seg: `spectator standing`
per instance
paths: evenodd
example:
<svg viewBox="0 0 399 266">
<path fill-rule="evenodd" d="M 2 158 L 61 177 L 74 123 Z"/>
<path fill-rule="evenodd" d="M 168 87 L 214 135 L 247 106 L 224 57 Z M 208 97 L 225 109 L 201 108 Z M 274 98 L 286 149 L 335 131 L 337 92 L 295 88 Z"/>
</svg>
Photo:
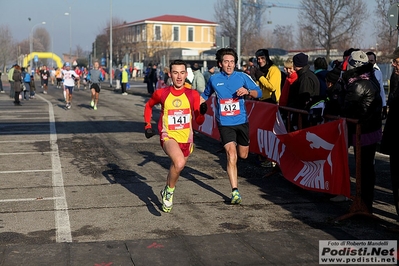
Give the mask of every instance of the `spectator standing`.
<svg viewBox="0 0 399 266">
<path fill-rule="evenodd" d="M 288 99 L 288 107 L 290 107 L 302 110 L 309 110 L 309 109 L 313 102 L 317 102 L 319 99 L 320 88 L 320 84 L 318 79 L 316 75 L 310 70 L 310 66 L 308 64 L 308 56 L 303 53 L 298 53 L 293 57 L 293 61 L 294 69 L 298 76 L 297 80 L 291 85 L 289 94 Z M 298 114 L 294 114 L 292 120 L 293 129 L 298 129 Z M 303 115 L 302 123 L 302 127 L 306 127 L 309 126 L 309 121 L 307 120 L 307 116 Z"/>
<path fill-rule="evenodd" d="M 280 107 L 281 106 L 287 106 L 289 94 L 289 91 L 292 84 L 296 81 L 298 76 L 297 75 L 296 71 L 294 69 L 293 62 L 292 58 L 288 58 L 284 63 L 284 72 L 285 70 L 287 76 L 284 83 L 281 94 L 279 102 Z"/>
<path fill-rule="evenodd" d="M 25 100 L 29 100 L 30 96 L 30 84 L 31 78 L 29 73 L 27 69 L 28 68 L 22 68 L 21 71 L 22 71 L 21 76 L 23 84 L 24 84 L 24 88 L 22 94 L 22 98 Z"/>
<path fill-rule="evenodd" d="M 117 67 L 115 71 L 115 74 L 116 88 L 114 89 L 119 90 L 121 87 L 121 67 Z"/>
<path fill-rule="evenodd" d="M 256 53 L 256 57 L 259 67 L 257 68 L 252 68 L 251 76 L 253 75 L 257 83 L 262 91 L 262 96 L 259 101 L 262 101 L 272 103 L 278 103 L 281 93 L 281 85 L 282 75 L 280 70 L 272 61 L 269 56 L 269 51 L 266 49 L 259 49 Z"/>
<path fill-rule="evenodd" d="M 123 68 L 121 75 L 121 81 L 122 95 L 128 95 L 128 93 L 126 91 L 127 84 L 129 81 L 129 79 L 128 68 L 126 64 Z"/>
<path fill-rule="evenodd" d="M 376 78 L 379 83 L 380 87 L 380 94 L 382 101 L 382 120 L 385 120 L 387 117 L 387 108 L 386 97 L 383 80 L 382 75 L 382 73 L 376 62 L 376 54 L 373 52 L 370 51 L 366 53 L 368 57 L 369 61 L 373 66 L 374 72 L 374 74 Z"/>
<path fill-rule="evenodd" d="M 10 86 L 10 98 L 14 98 L 15 97 L 14 86 L 13 74 L 15 69 L 16 64 L 12 66 L 10 70 L 9 68 L 8 75 L 8 79 Z"/>
<path fill-rule="evenodd" d="M 374 76 L 373 65 L 368 62 L 368 57 L 364 51 L 353 51 L 349 57 L 346 70 L 342 77 L 346 88 L 346 91 L 342 108 L 342 116 L 349 118 L 358 119 L 361 127 L 361 134 L 360 138 L 361 144 L 361 153 L 360 157 L 361 165 L 361 198 L 367 208 L 369 213 L 373 212 L 372 207 L 374 195 L 374 188 L 376 175 L 374 167 L 377 144 L 381 139 L 382 133 L 382 122 L 381 118 L 382 104 L 380 93 L 380 88 L 378 82 Z M 356 146 L 356 125 L 353 123 L 348 123 L 348 137 L 349 145 Z M 355 158 L 358 156 L 355 148 Z"/>
<path fill-rule="evenodd" d="M 326 84 L 326 77 L 328 70 L 328 65 L 326 59 L 323 57 L 319 57 L 314 60 L 314 73 L 317 77 L 319 81 L 320 87 L 320 92 L 319 94 L 321 99 L 324 99 L 326 96 L 327 85 Z"/>
<path fill-rule="evenodd" d="M 205 80 L 205 86 L 209 81 L 210 77 L 214 74 L 215 74 L 215 70 L 216 66 L 214 65 L 210 65 L 209 64 L 208 69 L 203 75 Z"/>
<path fill-rule="evenodd" d="M 157 65 L 155 64 L 148 70 L 147 79 L 147 90 L 150 95 L 152 95 L 154 92 L 156 84 L 158 80 L 157 75 Z"/>
<path fill-rule="evenodd" d="M 21 87 L 22 80 L 21 73 L 21 69 L 19 65 L 15 65 L 12 77 L 13 81 L 14 100 L 14 104 L 15 106 L 19 106 L 21 105 L 20 100 L 20 94 L 22 90 L 22 85 Z"/>
<path fill-rule="evenodd" d="M 397 122 L 399 119 L 399 48 L 398 46 L 390 56 L 392 60 L 393 71 L 390 78 L 390 87 L 387 104 L 389 108 L 381 142 L 381 151 L 384 153 L 389 155 L 390 161 L 390 171 L 393 195 L 394 203 L 395 208 L 398 216 L 397 219 L 399 222 L 399 136 L 399 127 L 397 126 Z"/>
<path fill-rule="evenodd" d="M 194 64 L 192 67 L 193 72 L 194 76 L 192 83 L 192 89 L 198 90 L 197 91 L 201 94 L 205 89 L 205 85 L 206 85 L 204 77 L 201 71 L 200 67 L 198 63 L 194 63 Z"/>
</svg>

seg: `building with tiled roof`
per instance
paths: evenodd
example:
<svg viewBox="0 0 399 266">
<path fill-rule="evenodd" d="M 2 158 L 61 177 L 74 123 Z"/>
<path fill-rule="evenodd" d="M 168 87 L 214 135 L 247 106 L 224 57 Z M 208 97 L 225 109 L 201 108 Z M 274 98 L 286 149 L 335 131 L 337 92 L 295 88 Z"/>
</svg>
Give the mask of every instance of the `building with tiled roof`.
<svg viewBox="0 0 399 266">
<path fill-rule="evenodd" d="M 131 63 L 132 62 L 142 62 L 146 63 L 153 62 L 161 62 L 167 65 L 169 60 L 178 58 L 187 59 L 199 58 L 202 52 L 210 49 L 215 46 L 216 38 L 216 28 L 218 24 L 214 22 L 186 16 L 176 15 L 161 15 L 163 16 L 154 17 L 122 24 L 113 27 L 113 40 L 118 39 L 113 45 L 113 53 L 116 57 L 115 62 Z"/>
</svg>

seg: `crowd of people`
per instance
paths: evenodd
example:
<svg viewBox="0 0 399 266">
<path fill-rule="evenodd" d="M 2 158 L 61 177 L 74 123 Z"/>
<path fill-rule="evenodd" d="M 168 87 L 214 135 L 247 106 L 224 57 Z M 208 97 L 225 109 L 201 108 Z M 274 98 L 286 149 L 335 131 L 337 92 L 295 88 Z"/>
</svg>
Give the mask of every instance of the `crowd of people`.
<svg viewBox="0 0 399 266">
<path fill-rule="evenodd" d="M 83 80 L 82 84 L 85 90 L 88 86 L 91 91 L 92 98 L 91 103 L 91 107 L 95 110 L 97 110 L 97 106 L 101 84 L 99 83 L 104 80 L 105 74 L 105 70 L 99 67 L 99 63 L 95 61 L 93 69 L 88 70 L 86 67 L 81 67 L 75 66 L 74 70 L 71 69 L 71 64 L 67 61 L 62 68 L 54 67 L 50 69 L 50 68 L 44 65 L 36 69 L 36 71 L 30 71 L 29 67 L 22 67 L 16 64 L 11 67 L 8 73 L 8 79 L 10 83 L 10 98 L 14 98 L 14 106 L 21 106 L 21 100 L 28 100 L 36 98 L 35 76 L 39 77 L 43 95 L 48 93 L 49 82 L 58 89 L 63 89 L 64 98 L 66 105 L 66 109 L 70 109 L 72 105 L 72 96 L 75 89 L 80 90 L 81 86 L 81 80 Z"/>
<path fill-rule="evenodd" d="M 361 154 L 354 154 L 361 157 L 361 200 L 365 204 L 368 213 L 373 214 L 374 187 L 376 178 L 375 159 L 378 142 L 386 143 L 386 153 L 390 155 L 392 183 L 396 210 L 399 216 L 399 163 L 398 142 L 394 135 L 398 129 L 393 125 L 398 112 L 396 106 L 399 83 L 399 46 L 391 56 L 394 71 L 391 78 L 391 90 L 386 103 L 381 72 L 376 62 L 376 54 L 371 51 L 366 52 L 359 49 L 350 48 L 344 52 L 342 60 L 328 65 L 326 58 L 320 57 L 313 60 L 314 70 L 311 69 L 308 55 L 300 52 L 284 62 L 284 71 L 280 70 L 271 59 L 267 49 L 259 49 L 250 61 L 250 65 L 245 65 L 242 70 L 237 69 L 238 54 L 231 48 L 222 48 L 216 52 L 217 65 L 220 69 L 220 73 L 214 74 L 214 66 L 204 73 L 199 83 L 204 79 L 205 87 L 193 82 L 187 85 L 188 67 L 184 61 L 172 62 L 170 68 L 171 83 L 159 90 L 154 89 L 154 83 L 160 80 L 156 73 L 156 67 L 150 66 L 146 71 L 153 80 L 147 88 L 151 98 L 146 104 L 144 113 L 145 133 L 147 139 L 155 135 L 151 125 L 152 107 L 161 102 L 162 109 L 158 127 L 162 147 L 171 160 L 171 164 L 165 188 L 161 192 L 163 211 L 170 212 L 173 205 L 173 197 L 177 180 L 188 159 L 193 141 L 192 118 L 200 125 L 206 110 L 206 100 L 212 95 L 216 96 L 215 116 L 221 139 L 227 158 L 227 174 L 229 178 L 231 190 L 231 204 L 240 204 L 243 198 L 238 189 L 237 166 L 237 158 L 247 158 L 249 150 L 249 127 L 244 102 L 249 99 L 307 111 L 306 115 L 291 114 L 290 116 L 280 108 L 283 119 L 291 125 L 287 130 L 291 131 L 323 123 L 325 114 L 350 118 L 359 122 L 361 129 Z M 356 124 L 348 122 L 348 146 L 355 146 Z M 332 201 L 349 200 L 338 194 Z M 177 100 L 182 104 L 184 108 L 169 103 Z M 388 117 L 386 124 L 383 132 L 382 121 Z M 193 65 L 193 73 L 200 67 Z"/>
</svg>

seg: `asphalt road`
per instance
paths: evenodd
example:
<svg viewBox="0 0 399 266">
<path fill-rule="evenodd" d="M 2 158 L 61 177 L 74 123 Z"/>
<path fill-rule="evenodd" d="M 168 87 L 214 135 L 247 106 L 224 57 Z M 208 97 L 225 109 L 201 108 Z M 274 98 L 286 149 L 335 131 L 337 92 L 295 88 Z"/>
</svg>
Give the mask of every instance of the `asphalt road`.
<svg viewBox="0 0 399 266">
<path fill-rule="evenodd" d="M 266 177 L 268 170 L 257 165 L 253 154 L 246 160 L 239 160 L 239 188 L 244 200 L 241 206 L 229 206 L 230 188 L 225 168 L 225 154 L 217 152 L 220 148 L 218 142 L 200 134 L 195 135 L 196 148 L 178 182 L 174 198 L 174 206 L 171 213 L 162 213 L 159 191 L 164 187 L 170 161 L 160 148 L 158 136 L 148 139 L 144 137 L 143 108 L 148 96 L 142 82 L 132 80 L 129 95 L 125 96 L 103 83 L 97 112 L 90 107 L 90 92 L 86 90 L 74 91 L 71 110 L 66 110 L 61 90 L 51 86 L 47 95 L 42 94 L 39 85 L 36 99 L 22 102 L 22 106 L 14 106 L 8 95 L 8 86 L 4 84 L 7 93 L 0 95 L 0 265 L 242 265 L 318 265 L 318 241 L 330 239 L 359 239 L 398 240 L 399 234 L 387 229 L 398 224 L 390 184 L 388 157 L 378 154 L 376 159 L 377 181 L 374 206 L 375 219 L 357 216 L 336 223 L 336 218 L 348 213 L 351 201 L 335 203 L 328 200 L 332 196 L 304 190 L 293 185 L 278 174 Z M 351 176 L 355 176 L 354 159 L 349 149 Z M 355 179 L 351 178 L 351 189 L 355 192 Z M 159 117 L 157 108 L 154 112 L 154 121 Z"/>
</svg>

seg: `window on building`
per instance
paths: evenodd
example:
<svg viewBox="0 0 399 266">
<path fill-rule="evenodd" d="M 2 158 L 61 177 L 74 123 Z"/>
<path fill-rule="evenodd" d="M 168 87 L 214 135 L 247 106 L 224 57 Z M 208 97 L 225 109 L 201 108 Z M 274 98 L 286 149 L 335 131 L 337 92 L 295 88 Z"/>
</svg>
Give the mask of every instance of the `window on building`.
<svg viewBox="0 0 399 266">
<path fill-rule="evenodd" d="M 159 41 L 161 40 L 161 26 L 159 25 L 155 25 L 154 30 L 154 40 Z"/>
<path fill-rule="evenodd" d="M 194 28 L 192 27 L 188 27 L 188 40 L 186 41 L 193 42 L 194 40 Z"/>
<path fill-rule="evenodd" d="M 146 36 L 147 37 L 146 31 L 146 27 L 143 25 L 141 30 L 142 34 L 141 35 L 142 41 L 146 41 L 147 40 Z"/>
<path fill-rule="evenodd" d="M 135 33 L 136 38 L 135 40 L 136 42 L 140 42 L 141 40 L 141 27 L 139 26 L 137 26 L 135 27 L 136 31 L 136 35 Z"/>
<path fill-rule="evenodd" d="M 173 26 L 173 41 L 180 41 L 180 30 L 179 26 Z"/>
</svg>

